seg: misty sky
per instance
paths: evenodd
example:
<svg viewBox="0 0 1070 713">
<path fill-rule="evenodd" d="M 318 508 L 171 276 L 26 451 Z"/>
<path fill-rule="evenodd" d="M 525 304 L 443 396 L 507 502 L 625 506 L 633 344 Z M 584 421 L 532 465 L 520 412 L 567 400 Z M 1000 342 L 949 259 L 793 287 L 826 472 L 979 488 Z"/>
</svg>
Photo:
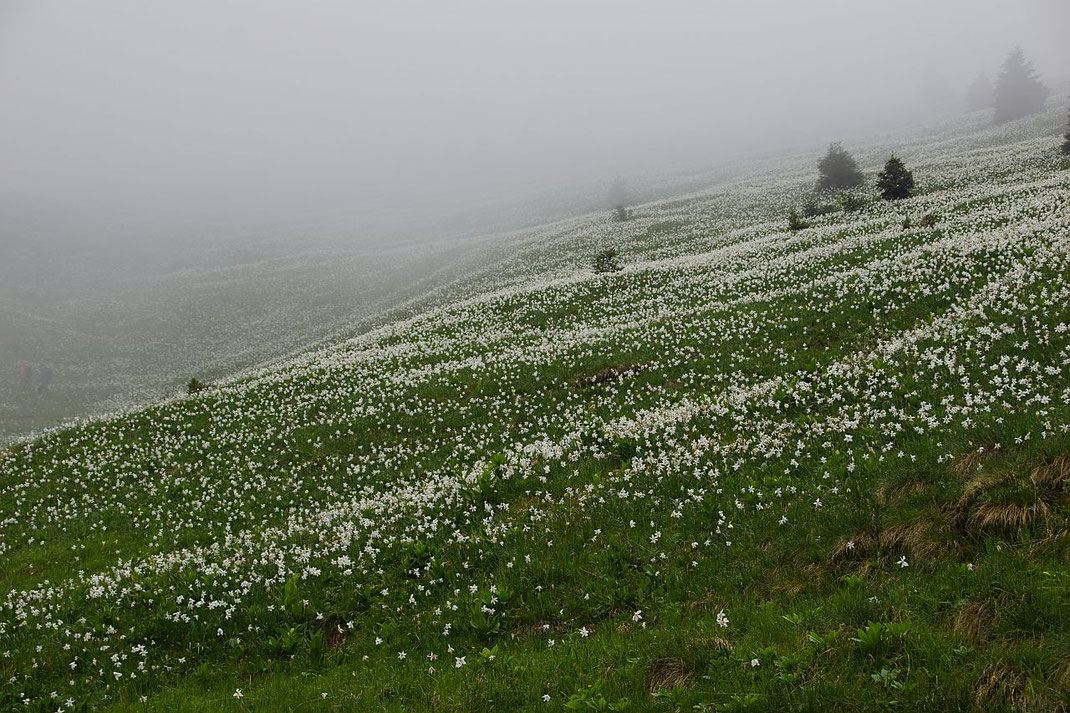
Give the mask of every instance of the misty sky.
<svg viewBox="0 0 1070 713">
<path fill-rule="evenodd" d="M 1007 50 L 1020 43 L 1046 79 L 1070 74 L 1070 2 L 1063 0 L 799 0 L 759 1 L 495 0 L 405 1 L 151 0 L 0 0 L 0 206 L 19 200 L 60 208 L 87 206 L 112 214 L 283 216 L 288 212 L 355 211 L 472 202 L 489 193 L 668 168 L 773 141 L 835 139 L 859 124 L 918 111 L 918 85 L 940 75 L 958 92 L 982 69 L 994 75 Z"/>
</svg>

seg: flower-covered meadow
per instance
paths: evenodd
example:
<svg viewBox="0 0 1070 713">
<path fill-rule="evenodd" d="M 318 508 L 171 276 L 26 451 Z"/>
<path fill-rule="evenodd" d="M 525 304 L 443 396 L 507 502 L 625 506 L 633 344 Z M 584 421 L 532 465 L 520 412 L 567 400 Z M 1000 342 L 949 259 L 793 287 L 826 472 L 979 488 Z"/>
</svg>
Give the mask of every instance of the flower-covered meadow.
<svg viewBox="0 0 1070 713">
<path fill-rule="evenodd" d="M 918 177 L 921 196 L 817 217 L 810 228 L 789 233 L 785 218 L 812 183 L 812 160 L 756 164 L 731 182 L 636 207 L 632 221 L 587 215 L 506 236 L 509 253 L 405 319 L 143 410 L 56 432 L 0 450 L 0 707 L 13 710 L 539 709 L 785 710 L 843 703 L 848 709 L 1061 710 L 1070 704 L 1066 483 L 1070 466 L 1070 175 L 1056 155 L 1053 113 L 999 130 L 968 125 L 934 128 L 897 149 Z M 621 250 L 625 269 L 605 276 L 591 273 L 590 256 L 606 245 Z M 876 143 L 861 153 L 866 168 L 887 157 Z"/>
</svg>

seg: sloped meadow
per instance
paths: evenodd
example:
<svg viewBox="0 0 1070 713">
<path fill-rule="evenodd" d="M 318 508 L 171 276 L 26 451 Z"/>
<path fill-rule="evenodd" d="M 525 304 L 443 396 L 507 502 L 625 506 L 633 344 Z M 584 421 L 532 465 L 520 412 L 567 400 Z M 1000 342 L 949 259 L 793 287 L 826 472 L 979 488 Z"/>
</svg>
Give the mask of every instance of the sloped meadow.
<svg viewBox="0 0 1070 713">
<path fill-rule="evenodd" d="M 630 222 L 589 215 L 513 235 L 510 257 L 472 277 L 463 295 L 350 340 L 125 416 L 60 431 L 0 451 L 0 704 L 12 710 L 154 709 L 535 710 L 780 710 L 789 709 L 1064 710 L 1070 703 L 1066 479 L 1070 474 L 1070 175 L 1056 155 L 1051 113 L 1008 130 L 960 126 L 921 137 L 900 152 L 919 178 L 921 196 L 817 217 L 807 229 L 788 233 L 785 215 L 807 197 L 811 162 L 763 168 L 712 189 L 637 207 Z M 595 276 L 589 260 L 604 245 L 621 250 L 624 270 Z M 875 145 L 862 154 L 867 168 L 885 156 Z"/>
</svg>

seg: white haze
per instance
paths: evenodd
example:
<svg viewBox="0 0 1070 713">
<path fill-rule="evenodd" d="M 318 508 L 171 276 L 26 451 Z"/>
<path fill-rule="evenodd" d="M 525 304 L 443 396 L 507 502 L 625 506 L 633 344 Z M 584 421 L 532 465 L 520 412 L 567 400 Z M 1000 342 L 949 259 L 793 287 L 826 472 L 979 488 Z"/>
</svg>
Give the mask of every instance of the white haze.
<svg viewBox="0 0 1070 713">
<path fill-rule="evenodd" d="M 741 0 L 737 1 L 513 0 L 389 1 L 163 0 L 0 0 L 0 210 L 91 212 L 101 224 L 163 226 L 172 222 L 285 220 L 336 212 L 368 222 L 354 241 L 412 215 L 435 217 L 497 198 L 646 172 L 715 165 L 719 157 L 757 147 L 829 140 L 898 125 L 939 111 L 960 110 L 958 96 L 981 69 L 994 76 L 1006 51 L 1020 44 L 1045 78 L 1062 78 L 1070 68 L 1070 3 L 1065 0 Z"/>
</svg>

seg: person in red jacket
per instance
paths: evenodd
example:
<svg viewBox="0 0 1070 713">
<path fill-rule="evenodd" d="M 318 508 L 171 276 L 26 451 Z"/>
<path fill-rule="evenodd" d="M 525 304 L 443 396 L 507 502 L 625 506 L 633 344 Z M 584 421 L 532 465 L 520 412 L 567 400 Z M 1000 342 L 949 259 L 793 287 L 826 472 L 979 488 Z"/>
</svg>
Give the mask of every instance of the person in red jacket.
<svg viewBox="0 0 1070 713">
<path fill-rule="evenodd" d="M 25 360 L 20 360 L 18 368 L 20 383 L 23 390 L 28 390 L 30 386 L 32 378 L 31 368 Z"/>
</svg>

